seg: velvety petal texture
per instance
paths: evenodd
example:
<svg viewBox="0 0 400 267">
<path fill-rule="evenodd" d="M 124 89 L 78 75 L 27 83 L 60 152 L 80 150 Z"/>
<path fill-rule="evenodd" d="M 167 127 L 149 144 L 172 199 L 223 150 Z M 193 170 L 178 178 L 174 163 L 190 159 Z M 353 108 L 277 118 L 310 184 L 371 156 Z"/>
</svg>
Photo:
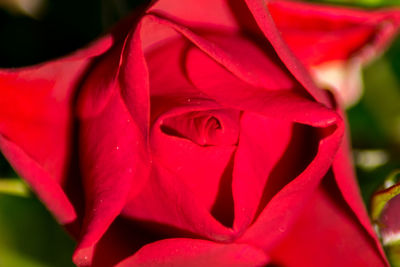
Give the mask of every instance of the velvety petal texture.
<svg viewBox="0 0 400 267">
<path fill-rule="evenodd" d="M 341 13 L 337 15 L 329 8 L 283 1 L 241 0 L 194 1 L 159 0 L 137 15 L 122 23 L 120 28 L 90 47 L 71 56 L 30 68 L 0 71 L 0 149 L 61 223 L 65 225 L 79 242 L 72 260 L 78 266 L 261 266 L 269 264 L 291 266 L 387 266 L 385 256 L 371 227 L 354 176 L 347 145 L 345 118 L 332 95 L 315 84 L 309 70 L 311 64 L 319 64 L 323 60 L 344 59 L 376 37 L 375 49 L 379 50 L 392 35 L 399 20 L 396 11 L 372 13 L 338 9 Z M 338 51 L 336 42 L 325 44 L 325 40 L 335 39 L 338 31 L 347 38 Z M 393 24 L 378 34 L 377 25 L 388 20 Z M 374 17 L 362 26 L 357 25 L 369 16 Z M 322 58 L 320 54 L 329 53 L 332 58 Z M 296 40 L 304 31 L 307 38 Z M 315 43 L 313 47 L 306 45 L 307 41 Z"/>
</svg>

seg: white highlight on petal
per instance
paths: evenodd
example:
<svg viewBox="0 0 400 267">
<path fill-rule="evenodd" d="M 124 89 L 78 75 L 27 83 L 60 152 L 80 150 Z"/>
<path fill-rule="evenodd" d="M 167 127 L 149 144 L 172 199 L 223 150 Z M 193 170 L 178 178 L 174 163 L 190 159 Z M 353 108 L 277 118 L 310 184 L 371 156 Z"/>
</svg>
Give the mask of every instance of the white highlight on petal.
<svg viewBox="0 0 400 267">
<path fill-rule="evenodd" d="M 331 61 L 315 66 L 311 67 L 311 72 L 316 83 L 322 87 L 327 87 L 333 90 L 334 92 L 345 107 L 350 107 L 358 102 L 362 95 L 363 89 L 363 85 L 361 71 L 362 62 L 361 58 L 356 57 L 346 61 Z"/>
</svg>

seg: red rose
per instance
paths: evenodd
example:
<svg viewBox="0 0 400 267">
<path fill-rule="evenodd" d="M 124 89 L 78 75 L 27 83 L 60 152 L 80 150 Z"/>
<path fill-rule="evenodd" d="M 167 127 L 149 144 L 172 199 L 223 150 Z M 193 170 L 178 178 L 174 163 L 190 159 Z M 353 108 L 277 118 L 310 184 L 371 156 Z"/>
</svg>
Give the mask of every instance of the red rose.
<svg viewBox="0 0 400 267">
<path fill-rule="evenodd" d="M 323 86 L 329 86 L 335 90 L 343 103 L 348 106 L 358 101 L 362 93 L 361 67 L 380 54 L 399 30 L 400 22 L 400 9 L 392 10 L 367 11 L 337 7 L 314 5 L 298 2 L 278 0 L 272 0 L 268 2 L 268 7 L 275 22 L 283 37 L 295 54 L 310 70 L 317 82 Z"/>
<path fill-rule="evenodd" d="M 270 263 L 287 266 L 386 266 L 386 259 L 372 229 L 359 194 L 346 146 L 343 142 L 344 122 L 329 94 L 314 85 L 309 75 L 282 38 L 264 2 L 256 0 L 240 1 L 195 1 L 159 0 L 143 14 L 123 23 L 120 27 L 87 48 L 67 57 L 37 66 L 0 72 L 0 148 L 10 162 L 54 215 L 79 240 L 73 261 L 80 266 L 183 266 L 261 266 Z"/>
</svg>

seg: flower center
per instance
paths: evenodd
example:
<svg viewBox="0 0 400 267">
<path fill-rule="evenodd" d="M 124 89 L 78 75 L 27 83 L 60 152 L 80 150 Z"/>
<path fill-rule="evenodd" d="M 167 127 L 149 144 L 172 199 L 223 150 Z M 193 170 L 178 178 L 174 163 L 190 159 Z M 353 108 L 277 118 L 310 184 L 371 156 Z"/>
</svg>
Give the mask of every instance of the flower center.
<svg viewBox="0 0 400 267">
<path fill-rule="evenodd" d="M 161 125 L 161 129 L 164 133 L 169 135 L 187 139 L 201 146 L 226 145 L 231 145 L 236 144 L 238 137 L 238 114 L 229 110 L 207 110 L 205 111 L 193 111 L 164 119 Z"/>
</svg>

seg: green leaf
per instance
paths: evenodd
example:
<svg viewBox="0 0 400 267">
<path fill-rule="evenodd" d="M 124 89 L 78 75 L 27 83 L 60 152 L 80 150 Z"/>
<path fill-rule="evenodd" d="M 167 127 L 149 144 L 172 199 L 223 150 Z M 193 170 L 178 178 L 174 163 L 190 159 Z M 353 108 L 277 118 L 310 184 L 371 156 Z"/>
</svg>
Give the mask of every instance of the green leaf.
<svg viewBox="0 0 400 267">
<path fill-rule="evenodd" d="M 73 267 L 72 259 L 72 255 L 75 243 L 55 220 L 38 199 L 33 196 L 26 197 L 22 197 L 5 194 L 0 194 L 0 267 L 19 267 L 23 266 L 36 267 Z"/>
</svg>

